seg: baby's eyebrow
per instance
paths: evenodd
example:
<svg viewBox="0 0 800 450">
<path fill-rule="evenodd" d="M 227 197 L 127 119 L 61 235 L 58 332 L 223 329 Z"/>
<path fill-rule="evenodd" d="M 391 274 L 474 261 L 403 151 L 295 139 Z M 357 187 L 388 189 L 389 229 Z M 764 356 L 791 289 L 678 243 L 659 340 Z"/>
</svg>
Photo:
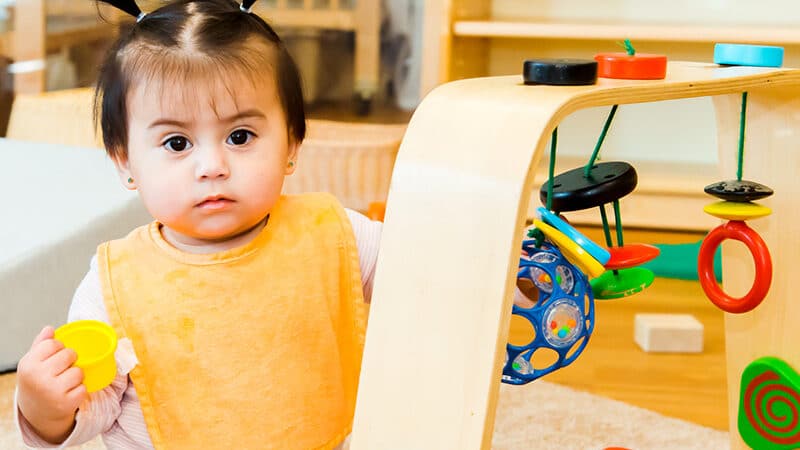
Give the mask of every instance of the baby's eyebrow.
<svg viewBox="0 0 800 450">
<path fill-rule="evenodd" d="M 266 115 L 260 110 L 254 108 L 239 112 L 232 116 L 225 118 L 220 118 L 220 121 L 230 123 L 241 119 L 248 118 L 266 118 Z"/>
<path fill-rule="evenodd" d="M 220 118 L 220 121 L 227 123 L 234 122 L 241 119 L 250 118 L 261 118 L 265 120 L 266 116 L 260 109 L 251 109 L 239 112 L 231 116 L 224 118 Z M 179 120 L 167 118 L 159 118 L 152 122 L 146 129 L 151 129 L 160 126 L 170 126 L 186 128 L 188 124 Z"/>
<path fill-rule="evenodd" d="M 152 129 L 159 126 L 171 126 L 185 128 L 187 124 L 178 120 L 171 119 L 167 118 L 160 118 L 150 123 L 147 129 Z"/>
</svg>

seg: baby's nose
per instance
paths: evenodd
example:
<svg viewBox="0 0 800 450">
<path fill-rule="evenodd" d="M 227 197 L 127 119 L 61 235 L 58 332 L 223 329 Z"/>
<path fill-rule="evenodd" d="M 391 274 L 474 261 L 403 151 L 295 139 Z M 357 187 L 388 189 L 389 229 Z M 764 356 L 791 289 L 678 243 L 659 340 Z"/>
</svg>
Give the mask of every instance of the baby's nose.
<svg viewBox="0 0 800 450">
<path fill-rule="evenodd" d="M 227 155 L 224 149 L 217 147 L 212 147 L 196 153 L 198 155 L 197 172 L 197 179 L 207 179 L 226 178 L 230 173 L 227 159 Z"/>
</svg>

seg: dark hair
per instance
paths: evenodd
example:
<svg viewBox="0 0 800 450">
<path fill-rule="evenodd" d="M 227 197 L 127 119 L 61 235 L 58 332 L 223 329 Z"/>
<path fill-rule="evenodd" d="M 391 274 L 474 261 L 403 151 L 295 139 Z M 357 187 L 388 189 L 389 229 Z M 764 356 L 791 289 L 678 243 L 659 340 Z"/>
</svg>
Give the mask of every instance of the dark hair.
<svg viewBox="0 0 800 450">
<path fill-rule="evenodd" d="M 224 73 L 232 67 L 253 81 L 264 72 L 265 66 L 272 69 L 291 142 L 302 143 L 306 130 L 302 86 L 298 69 L 278 35 L 264 20 L 255 14 L 241 11 L 238 3 L 231 0 L 178 0 L 145 15 L 127 33 L 123 33 L 107 54 L 101 66 L 95 93 L 94 120 L 100 127 L 107 152 L 114 158 L 127 158 L 128 125 L 127 96 L 134 81 L 155 77 L 176 76 L 212 70 Z M 122 5 L 125 1 L 105 1 L 127 11 Z"/>
</svg>

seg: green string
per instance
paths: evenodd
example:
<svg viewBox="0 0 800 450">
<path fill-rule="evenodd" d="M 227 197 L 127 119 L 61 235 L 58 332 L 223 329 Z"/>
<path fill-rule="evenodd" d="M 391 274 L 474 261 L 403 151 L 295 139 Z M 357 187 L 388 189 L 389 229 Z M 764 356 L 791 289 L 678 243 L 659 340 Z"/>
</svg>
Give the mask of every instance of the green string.
<svg viewBox="0 0 800 450">
<path fill-rule="evenodd" d="M 557 127 L 552 131 L 549 167 L 549 176 L 547 186 L 547 191 L 546 208 L 550 211 L 552 211 L 552 203 L 554 179 L 554 175 L 557 143 Z M 540 248 L 545 238 L 544 232 L 536 228 L 528 230 L 528 237 L 535 239 L 535 247 Z"/>
<path fill-rule="evenodd" d="M 604 205 L 599 205 L 600 210 L 604 233 L 606 241 L 606 245 L 609 247 L 613 247 L 613 242 L 612 244 L 610 229 L 607 216 Z"/>
<path fill-rule="evenodd" d="M 743 155 L 744 145 L 745 129 L 746 119 L 747 97 L 748 93 L 746 91 L 742 93 L 740 116 L 738 150 L 737 180 L 742 181 L 743 167 Z"/>
<path fill-rule="evenodd" d="M 556 154 L 557 142 L 557 127 L 552 131 L 551 142 L 550 156 L 549 167 L 549 176 L 547 190 L 547 195 L 546 206 L 547 210 L 552 211 L 552 201 L 553 193 L 554 175 Z"/>
<path fill-rule="evenodd" d="M 599 151 L 606 136 L 609 128 L 616 112 L 618 105 L 614 104 L 611 109 L 605 123 L 597 142 L 589 161 L 584 170 L 584 176 L 588 178 L 590 175 L 591 170 L 594 165 L 595 161 L 598 157 Z"/>
<path fill-rule="evenodd" d="M 619 200 L 614 200 L 613 204 L 615 216 L 615 228 L 617 236 L 617 241 L 618 247 L 623 247 L 623 231 L 622 227 L 620 210 L 619 205 Z"/>
<path fill-rule="evenodd" d="M 543 242 L 544 242 L 545 236 L 543 232 L 537 228 L 533 228 L 529 230 L 527 234 L 529 238 L 535 239 L 534 244 L 536 248 L 540 248 Z"/>
<path fill-rule="evenodd" d="M 631 56 L 635 55 L 635 50 L 630 40 L 631 39 L 625 39 L 624 42 L 620 43 L 616 43 L 624 48 L 625 48 L 626 52 L 629 56 Z"/>
</svg>

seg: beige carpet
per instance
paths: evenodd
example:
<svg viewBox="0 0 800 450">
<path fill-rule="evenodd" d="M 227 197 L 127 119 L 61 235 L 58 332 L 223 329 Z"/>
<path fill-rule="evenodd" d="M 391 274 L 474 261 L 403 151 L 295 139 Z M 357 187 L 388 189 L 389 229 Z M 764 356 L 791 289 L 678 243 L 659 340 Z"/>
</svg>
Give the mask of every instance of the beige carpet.
<svg viewBox="0 0 800 450">
<path fill-rule="evenodd" d="M 577 391 L 558 385 L 540 381 L 519 387 L 502 385 L 497 415 L 493 447 L 497 450 L 533 449 L 538 450 L 598 450 L 608 447 L 616 446 L 639 450 L 721 450 L 729 448 L 728 433 L 707 428 L 664 416 L 620 402 Z M 23 449 L 12 422 L 14 374 L 0 376 L 0 449 L 8 450 Z M 105 448 L 98 440 L 78 448 L 85 450 L 93 450 Z"/>
</svg>

